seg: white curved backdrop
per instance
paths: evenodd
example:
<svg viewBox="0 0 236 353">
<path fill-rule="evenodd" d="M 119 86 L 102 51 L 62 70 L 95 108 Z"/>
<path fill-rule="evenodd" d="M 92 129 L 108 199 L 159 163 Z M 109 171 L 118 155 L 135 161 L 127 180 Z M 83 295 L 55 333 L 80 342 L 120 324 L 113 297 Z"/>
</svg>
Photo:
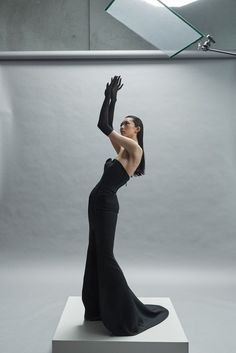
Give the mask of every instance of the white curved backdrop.
<svg viewBox="0 0 236 353">
<path fill-rule="evenodd" d="M 170 297 L 175 307 L 189 341 L 192 353 L 208 352 L 221 353 L 226 347 L 232 352 L 234 348 L 235 306 L 235 230 L 236 184 L 235 61 L 222 59 L 207 60 L 102 59 L 96 60 L 1 61 L 0 66 L 0 173 L 0 231 L 1 295 L 0 350 L 9 353 L 17 352 L 31 353 L 34 345 L 34 353 L 51 353 L 50 342 L 68 296 L 80 295 L 88 241 L 87 205 L 89 193 L 101 176 L 105 159 L 116 156 L 109 139 L 96 127 L 106 83 L 114 75 L 122 75 L 124 86 L 119 93 L 113 127 L 118 130 L 121 119 L 128 114 L 138 115 L 145 125 L 144 144 L 146 163 L 146 176 L 134 178 L 118 191 L 120 209 L 115 238 L 115 255 L 130 286 L 137 296 L 158 297 Z"/>
<path fill-rule="evenodd" d="M 132 178 L 127 186 L 118 191 L 120 210 L 117 228 L 115 250 L 119 259 L 125 263 L 135 266 L 144 265 L 161 267 L 190 266 L 230 267 L 235 264 L 236 153 L 235 128 L 235 60 L 214 60 L 144 61 L 110 61 L 105 60 L 91 61 L 33 61 L 1 63 L 1 127 L 2 131 L 1 168 L 1 205 L 0 222 L 3 257 L 8 261 L 12 259 L 79 260 L 84 263 L 88 235 L 87 202 L 89 193 L 102 174 L 104 161 L 109 157 L 115 157 L 115 152 L 107 137 L 96 127 L 106 82 L 115 74 L 122 76 L 124 85 L 118 97 L 113 127 L 118 130 L 119 123 L 125 114 L 134 114 L 142 119 L 145 127 L 144 144 L 146 163 L 146 176 L 138 178 Z"/>
</svg>

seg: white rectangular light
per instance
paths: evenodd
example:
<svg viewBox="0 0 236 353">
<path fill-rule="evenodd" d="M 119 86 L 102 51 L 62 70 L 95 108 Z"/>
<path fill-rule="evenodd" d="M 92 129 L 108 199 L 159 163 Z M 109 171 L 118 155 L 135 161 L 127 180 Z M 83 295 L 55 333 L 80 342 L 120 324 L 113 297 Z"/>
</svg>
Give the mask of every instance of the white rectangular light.
<svg viewBox="0 0 236 353">
<path fill-rule="evenodd" d="M 181 7 L 192 3 L 197 1 L 199 0 L 161 0 L 162 3 L 169 7 Z M 162 4 L 157 0 L 142 0 L 154 6 L 162 6 Z"/>
<path fill-rule="evenodd" d="M 171 9 L 157 0 L 116 0 L 111 2 L 109 6 L 104 10 L 108 13 L 154 46 L 163 51 L 170 57 L 172 57 L 192 44 L 204 36 L 205 35 L 201 33 L 184 19 Z M 158 2 L 159 6 L 152 6 Z"/>
</svg>

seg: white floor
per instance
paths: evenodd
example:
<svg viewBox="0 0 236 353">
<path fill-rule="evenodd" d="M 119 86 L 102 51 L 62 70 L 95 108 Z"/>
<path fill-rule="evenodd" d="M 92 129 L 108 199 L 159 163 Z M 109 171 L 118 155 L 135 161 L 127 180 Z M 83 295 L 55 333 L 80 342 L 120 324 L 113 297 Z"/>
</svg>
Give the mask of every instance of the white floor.
<svg viewBox="0 0 236 353">
<path fill-rule="evenodd" d="M 234 271 L 228 272 L 218 270 L 199 272 L 195 269 L 183 269 L 171 268 L 152 272 L 152 269 L 134 272 L 129 268 L 122 267 L 130 287 L 138 297 L 170 297 L 189 342 L 189 353 L 233 353 L 236 349 L 235 338 L 236 316 L 236 282 Z M 52 339 L 68 296 L 81 296 L 83 266 L 72 264 L 48 265 L 43 263 L 22 264 L 1 266 L 0 273 L 0 352 L 5 353 L 50 353 L 52 349 Z"/>
</svg>

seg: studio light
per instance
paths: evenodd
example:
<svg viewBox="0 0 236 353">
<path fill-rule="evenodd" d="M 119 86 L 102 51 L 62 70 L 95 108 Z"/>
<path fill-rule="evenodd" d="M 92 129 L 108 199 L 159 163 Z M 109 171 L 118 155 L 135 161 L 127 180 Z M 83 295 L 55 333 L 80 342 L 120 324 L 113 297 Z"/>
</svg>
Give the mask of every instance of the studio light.
<svg viewBox="0 0 236 353">
<path fill-rule="evenodd" d="M 159 7 L 164 6 L 160 3 L 162 3 L 169 7 L 181 7 L 192 3 L 197 1 L 199 0 L 161 0 L 161 2 L 158 1 L 160 0 L 142 0 L 145 2 L 154 6 Z"/>
</svg>

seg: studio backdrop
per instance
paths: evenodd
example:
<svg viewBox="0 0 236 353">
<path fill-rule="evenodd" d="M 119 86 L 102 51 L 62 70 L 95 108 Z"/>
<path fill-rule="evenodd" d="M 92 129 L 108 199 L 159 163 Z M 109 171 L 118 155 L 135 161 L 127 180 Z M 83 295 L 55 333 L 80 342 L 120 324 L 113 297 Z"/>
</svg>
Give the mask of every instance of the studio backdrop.
<svg viewBox="0 0 236 353">
<path fill-rule="evenodd" d="M 118 217 L 114 250 L 120 263 L 141 268 L 148 266 L 155 268 L 167 268 L 183 266 L 187 269 L 191 266 L 201 268 L 228 268 L 235 265 L 236 193 L 236 123 L 235 119 L 236 93 L 235 87 L 236 67 L 235 60 L 218 59 L 152 60 L 49 60 L 1 61 L 0 66 L 0 219 L 1 260 L 7 263 L 18 261 L 77 261 L 84 266 L 88 240 L 88 225 L 87 210 L 89 193 L 101 177 L 105 159 L 117 157 L 109 139 L 96 127 L 103 99 L 106 84 L 113 75 L 121 75 L 124 85 L 119 92 L 114 117 L 114 129 L 119 132 L 119 124 L 127 114 L 135 115 L 142 119 L 144 126 L 144 148 L 146 165 L 145 176 L 131 178 L 127 185 L 118 190 L 120 209 Z"/>
</svg>

